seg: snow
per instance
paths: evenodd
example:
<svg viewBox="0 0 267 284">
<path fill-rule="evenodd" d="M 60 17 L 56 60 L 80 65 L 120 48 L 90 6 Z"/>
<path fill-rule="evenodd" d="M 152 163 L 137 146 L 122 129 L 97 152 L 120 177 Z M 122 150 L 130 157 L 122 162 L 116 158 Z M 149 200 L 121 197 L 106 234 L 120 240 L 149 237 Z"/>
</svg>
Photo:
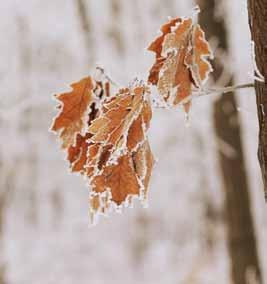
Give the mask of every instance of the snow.
<svg viewBox="0 0 267 284">
<path fill-rule="evenodd" d="M 229 283 L 229 267 L 224 224 L 220 218 L 212 221 L 206 217 L 207 204 L 211 204 L 217 215 L 221 215 L 223 198 L 221 191 L 221 183 L 216 156 L 216 146 L 212 122 L 212 104 L 216 97 L 207 96 L 194 100 L 190 116 L 190 127 L 186 126 L 183 109 L 155 109 L 149 136 L 154 154 L 158 161 L 154 169 L 148 197 L 149 208 L 145 209 L 136 200 L 133 208 L 124 209 L 122 214 L 113 214 L 108 218 L 100 218 L 98 225 L 89 228 L 88 189 L 79 176 L 69 174 L 68 168 L 54 135 L 48 131 L 55 113 L 55 103 L 51 98 L 52 94 L 63 92 L 67 86 L 92 72 L 96 66 L 88 67 L 88 57 L 91 51 L 86 49 L 74 1 L 56 0 L 52 1 L 30 0 L 26 1 L 10 0 L 0 3 L 1 62 L 0 69 L 0 135 L 1 139 L 0 156 L 0 194 L 5 187 L 12 191 L 4 215 L 4 237 L 0 256 L 6 265 L 6 276 L 10 284 L 36 283 L 41 284 L 60 283 L 64 284 L 145 283 L 218 284 Z M 95 66 L 99 61 L 114 81 L 128 85 L 134 77 L 145 78 L 155 55 L 144 50 L 168 16 L 187 16 L 193 11 L 189 1 L 166 1 L 174 6 L 170 9 L 159 0 L 120 1 L 123 14 L 118 19 L 125 52 L 120 55 L 109 33 L 112 23 L 109 0 L 91 1 L 88 7 L 91 15 L 93 35 L 92 48 L 95 52 Z M 266 280 L 267 276 L 267 213 L 264 201 L 260 170 L 257 161 L 257 135 L 258 131 L 254 89 L 238 90 L 239 109 L 242 121 L 246 163 L 251 190 L 259 251 Z M 249 82 L 253 79 L 249 75 L 253 69 L 245 0 L 227 1 L 228 23 L 231 28 L 231 40 L 232 57 L 229 61 L 236 76 L 236 83 Z M 29 54 L 31 58 L 25 59 L 25 54 Z M 206 240 L 211 237 L 211 244 Z"/>
</svg>

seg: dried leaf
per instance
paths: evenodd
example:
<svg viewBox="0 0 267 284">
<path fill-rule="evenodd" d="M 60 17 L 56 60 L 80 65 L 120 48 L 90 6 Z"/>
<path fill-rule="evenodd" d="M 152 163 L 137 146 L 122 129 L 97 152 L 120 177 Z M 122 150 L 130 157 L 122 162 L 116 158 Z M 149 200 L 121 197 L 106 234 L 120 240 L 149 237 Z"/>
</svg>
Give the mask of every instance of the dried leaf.
<svg viewBox="0 0 267 284">
<path fill-rule="evenodd" d="M 103 105 L 103 114 L 93 121 L 88 130 L 88 132 L 92 134 L 90 141 L 95 144 L 92 147 L 100 149 L 100 146 L 111 145 L 110 154 L 113 161 L 116 162 L 116 155 L 122 153 L 134 150 L 135 147 L 145 139 L 145 133 L 148 128 L 151 117 L 151 107 L 148 98 L 148 90 L 142 86 L 137 86 L 131 90 L 127 89 L 120 90 L 119 94 L 114 97 Z M 91 159 L 89 154 L 89 160 L 97 162 L 97 159 Z M 94 151 L 95 156 L 99 151 Z"/>
<path fill-rule="evenodd" d="M 86 133 L 88 126 L 88 113 L 91 106 L 93 102 L 93 95 L 94 83 L 91 77 L 86 77 L 78 82 L 71 85 L 73 91 L 66 93 L 56 95 L 56 99 L 61 103 L 59 107 L 60 112 L 53 122 L 51 130 L 60 133 L 60 137 L 62 141 L 62 148 L 65 149 L 71 146 L 75 146 L 76 137 L 77 133 L 82 135 Z"/>
<path fill-rule="evenodd" d="M 91 77 L 87 77 L 71 85 L 73 89 L 71 92 L 58 95 L 55 97 L 62 103 L 59 107 L 60 111 L 58 115 L 53 122 L 51 129 L 56 132 L 60 132 L 60 137 L 62 141 L 62 148 L 67 150 L 67 159 L 70 163 L 70 167 L 73 172 L 79 172 L 83 174 L 85 170 L 84 166 L 87 160 L 87 150 L 90 144 L 88 140 L 92 135 L 87 132 L 91 122 L 99 115 L 99 108 L 101 105 L 101 101 L 108 97 L 110 94 L 110 86 L 109 82 L 101 81 L 96 81 Z"/>
<path fill-rule="evenodd" d="M 192 19 L 188 18 L 177 18 L 172 19 L 161 28 L 162 34 L 153 41 L 147 49 L 156 53 L 156 61 L 150 70 L 148 82 L 154 85 L 156 85 L 159 93 L 169 105 L 173 106 L 182 103 L 188 113 L 191 102 L 190 98 L 193 88 L 197 89 L 201 89 L 212 69 L 207 59 L 213 57 L 208 43 L 205 39 L 204 34 L 199 25 L 195 25 Z"/>
<path fill-rule="evenodd" d="M 95 216 L 100 213 L 104 214 L 108 213 L 115 205 L 116 210 L 122 206 L 122 205 L 127 206 L 132 204 L 133 197 L 139 197 L 140 200 L 145 201 L 147 198 L 148 185 L 154 163 L 154 159 L 147 141 L 145 141 L 137 150 L 136 152 L 126 154 L 119 157 L 116 164 L 112 164 L 104 167 L 101 175 L 96 175 L 91 179 L 92 191 L 90 197 L 90 211 L 92 220 L 94 223 Z"/>
<path fill-rule="evenodd" d="M 77 83 L 72 84 L 73 91 L 56 96 L 61 103 L 59 108 L 60 112 L 53 122 L 52 130 L 60 134 L 63 149 L 67 151 L 67 159 L 73 172 L 78 172 L 86 177 L 91 188 L 90 199 L 90 211 L 93 219 L 98 213 L 105 214 L 112 208 L 119 208 L 132 202 L 133 197 L 139 197 L 142 201 L 146 198 L 148 184 L 154 161 L 147 139 L 147 133 L 152 115 L 148 88 L 138 83 L 130 88 L 120 89 L 115 96 L 111 95 L 109 83 L 104 80 L 98 81 L 88 76 Z"/>
<path fill-rule="evenodd" d="M 133 197 L 138 197 L 143 201 L 146 197 L 147 189 L 150 176 L 154 161 L 147 139 L 146 134 L 152 115 L 147 88 L 143 86 L 136 86 L 129 89 L 121 89 L 118 94 L 108 101 L 104 103 L 102 113 L 98 118 L 93 121 L 88 130 L 92 135 L 90 139 L 92 144 L 88 149 L 88 156 L 87 173 L 92 190 L 90 200 L 90 210 L 92 218 L 98 213 L 107 213 L 112 206 L 116 208 L 131 204 Z"/>
<path fill-rule="evenodd" d="M 205 34 L 199 25 L 195 25 L 193 29 L 191 39 L 190 48 L 185 59 L 185 63 L 190 69 L 195 85 L 200 88 L 202 85 L 208 78 L 209 73 L 212 71 L 212 67 L 207 59 L 212 57 L 212 52 L 208 43 L 205 38 Z"/>
</svg>

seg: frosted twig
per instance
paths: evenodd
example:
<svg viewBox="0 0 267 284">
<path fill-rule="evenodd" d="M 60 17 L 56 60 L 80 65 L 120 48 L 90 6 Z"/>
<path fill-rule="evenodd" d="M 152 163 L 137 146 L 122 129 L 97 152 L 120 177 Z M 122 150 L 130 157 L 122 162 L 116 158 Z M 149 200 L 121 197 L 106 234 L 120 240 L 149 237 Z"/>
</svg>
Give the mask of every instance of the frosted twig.
<svg viewBox="0 0 267 284">
<path fill-rule="evenodd" d="M 246 83 L 248 84 L 243 84 L 232 86 L 215 88 L 211 88 L 203 89 L 199 91 L 197 90 L 193 91 L 193 93 L 192 94 L 181 101 L 180 101 L 179 105 L 185 104 L 193 99 L 214 94 L 225 94 L 230 93 L 236 90 L 241 89 L 251 88 L 255 87 L 254 83 Z"/>
<path fill-rule="evenodd" d="M 117 87 L 120 85 L 117 83 L 106 74 L 104 68 L 98 65 L 96 68 L 96 71 L 100 72 L 100 75 L 104 77 L 104 79 L 105 79 L 110 82 L 110 83 L 116 87 Z M 98 76 L 98 75 L 99 74 L 95 74 L 96 80 Z"/>
<path fill-rule="evenodd" d="M 231 86 L 219 88 L 209 88 L 205 90 L 204 89 L 204 94 L 201 94 L 200 92 L 200 96 L 203 95 L 207 95 L 215 93 L 222 94 L 224 94 L 229 93 L 235 91 L 239 89 L 253 88 L 255 86 L 254 83 L 246 83 L 248 84 L 243 84 Z"/>
</svg>

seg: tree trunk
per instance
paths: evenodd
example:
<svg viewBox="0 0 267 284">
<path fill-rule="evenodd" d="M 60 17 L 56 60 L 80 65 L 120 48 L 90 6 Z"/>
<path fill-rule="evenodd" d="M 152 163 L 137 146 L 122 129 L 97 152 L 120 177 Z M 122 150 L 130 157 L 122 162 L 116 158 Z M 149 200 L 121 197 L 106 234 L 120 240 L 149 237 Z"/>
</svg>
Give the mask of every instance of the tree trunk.
<svg viewBox="0 0 267 284">
<path fill-rule="evenodd" d="M 88 1 L 84 0 L 77 0 L 73 1 L 75 2 L 77 7 L 78 15 L 79 20 L 83 34 L 85 47 L 86 47 L 86 54 L 88 54 L 87 62 L 89 67 L 92 68 L 92 64 L 94 64 L 95 58 L 95 49 L 94 51 L 92 32 L 91 21 L 88 9 L 89 9 L 89 5 Z"/>
<path fill-rule="evenodd" d="M 214 104 L 214 123 L 218 152 L 219 161 L 223 179 L 223 188 L 225 196 L 225 211 L 227 231 L 227 241 L 231 264 L 231 276 L 234 284 L 239 284 L 247 283 L 247 274 L 252 270 L 260 284 L 261 282 L 261 275 L 257 251 L 255 234 L 254 230 L 250 198 L 241 138 L 241 129 L 236 100 L 234 94 L 232 93 L 220 97 Z M 217 37 L 219 40 L 218 50 L 226 55 L 229 51 L 226 26 L 223 18 L 216 18 L 216 0 L 197 0 L 202 11 L 200 15 L 200 23 L 206 32 L 208 38 Z M 225 74 L 225 70 L 222 61 L 218 56 L 214 64 L 214 80 L 217 81 L 223 74 L 230 79 L 226 83 L 232 85 L 233 81 L 232 74 Z"/>
<path fill-rule="evenodd" d="M 120 56 L 124 55 L 125 51 L 125 48 L 122 36 L 122 26 L 121 22 L 122 6 L 122 1 L 120 0 L 110 0 L 109 3 L 111 10 L 110 12 L 111 16 L 111 21 L 108 32 L 109 37 L 111 38 L 115 47 L 116 53 Z"/>
<path fill-rule="evenodd" d="M 36 189 L 37 181 L 37 168 L 38 160 L 36 143 L 28 138 L 37 130 L 34 122 L 38 120 L 39 113 L 32 106 L 28 106 L 22 113 L 23 119 L 17 122 L 18 128 L 23 138 L 28 141 L 29 148 L 30 150 L 22 158 L 24 165 L 23 167 L 26 174 L 26 179 L 32 181 L 29 183 L 26 182 L 20 191 L 24 190 L 24 195 L 27 196 L 27 218 L 32 225 L 36 225 L 37 223 L 38 210 Z M 31 40 L 31 33 L 29 24 L 27 20 L 24 16 L 17 16 L 18 34 L 18 51 L 20 76 L 21 84 L 20 97 L 25 100 L 33 95 L 31 79 L 33 64 Z"/>
<path fill-rule="evenodd" d="M 258 115 L 259 123 L 259 138 L 258 157 L 262 173 L 263 181 L 264 185 L 265 199 L 267 202 L 267 115 L 266 117 L 267 111 L 267 0 L 248 0 L 248 6 L 249 20 L 252 38 L 255 43 L 255 50 L 256 62 L 258 69 L 262 75 L 265 82 L 255 81 L 256 97 Z"/>
</svg>

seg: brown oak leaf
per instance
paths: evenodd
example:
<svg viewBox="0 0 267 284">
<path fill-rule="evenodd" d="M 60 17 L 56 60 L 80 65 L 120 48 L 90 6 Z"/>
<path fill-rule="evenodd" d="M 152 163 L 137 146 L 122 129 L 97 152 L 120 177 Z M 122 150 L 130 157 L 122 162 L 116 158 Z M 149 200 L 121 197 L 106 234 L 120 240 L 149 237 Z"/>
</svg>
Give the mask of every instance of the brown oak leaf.
<svg viewBox="0 0 267 284">
<path fill-rule="evenodd" d="M 93 102 L 93 96 L 94 82 L 91 77 L 86 77 L 78 82 L 71 85 L 73 91 L 57 95 L 56 94 L 56 99 L 61 103 L 58 107 L 60 111 L 58 115 L 54 120 L 52 125 L 51 130 L 60 133 L 60 137 L 62 141 L 62 148 L 65 149 L 71 146 L 75 145 L 76 135 L 79 134 L 85 134 L 88 127 L 88 111 Z"/>
<path fill-rule="evenodd" d="M 68 154 L 67 159 L 70 163 L 70 167 L 72 172 L 79 172 L 84 175 L 85 169 L 84 167 L 87 161 L 87 156 L 88 148 L 90 145 L 90 139 L 93 135 L 87 132 L 83 135 L 77 133 L 75 145 L 68 147 Z M 99 81 L 95 81 L 95 87 L 93 90 L 94 97 L 94 101 L 91 105 L 88 115 L 88 121 L 87 123 L 89 128 L 91 123 L 94 119 L 98 117 L 99 113 L 99 108 L 101 108 L 101 101 L 103 101 L 110 96 L 110 86 L 109 82 Z"/>
<path fill-rule="evenodd" d="M 91 188 L 90 199 L 90 211 L 93 218 L 99 213 L 106 214 L 108 210 L 113 208 L 117 209 L 132 202 L 133 197 L 137 197 L 142 200 L 146 200 L 148 185 L 154 161 L 147 138 L 147 133 L 152 115 L 149 97 L 150 93 L 147 87 L 138 83 L 128 88 L 121 89 L 112 97 L 109 83 L 105 80 L 96 81 L 93 77 L 87 77 L 71 85 L 73 91 L 56 96 L 60 103 L 58 116 L 54 119 L 51 129 L 55 132 L 60 134 L 63 149 L 67 151 L 67 159 L 73 172 L 78 172 L 86 177 Z"/>
<path fill-rule="evenodd" d="M 133 197 L 138 197 L 142 200 L 146 199 L 149 180 L 154 161 L 146 135 L 150 122 L 152 114 L 148 93 L 148 89 L 144 86 L 136 86 L 131 88 L 121 89 L 118 94 L 103 104 L 102 112 L 100 116 L 92 122 L 88 130 L 93 136 L 88 140 L 93 144 L 89 145 L 87 156 L 88 158 L 86 167 L 91 188 L 90 201 L 90 210 L 92 218 L 98 213 L 107 213 L 112 206 L 117 208 L 131 203 Z"/>
<path fill-rule="evenodd" d="M 90 182 L 92 189 L 90 196 L 90 213 L 93 223 L 96 215 L 99 213 L 106 214 L 112 209 L 112 205 L 115 205 L 115 208 L 119 208 L 123 205 L 127 206 L 132 204 L 133 197 L 139 197 L 140 200 L 145 201 L 147 198 L 148 185 L 154 163 L 154 159 L 147 139 L 137 150 L 136 152 L 126 154 L 119 157 L 116 164 L 111 164 L 104 167 L 102 173 L 93 177 Z"/>
<path fill-rule="evenodd" d="M 70 167 L 73 172 L 77 172 L 84 173 L 84 166 L 87 160 L 87 149 L 89 145 L 88 139 L 93 135 L 87 132 L 88 128 L 93 120 L 98 116 L 100 101 L 103 100 L 110 95 L 110 84 L 106 81 L 95 81 L 91 76 L 84 78 L 78 82 L 71 85 L 73 89 L 71 92 L 56 95 L 57 100 L 61 103 L 59 107 L 60 112 L 53 122 L 51 129 L 52 131 L 60 133 L 60 137 L 62 142 L 62 148 L 67 150 L 67 159 L 70 163 Z"/>
<path fill-rule="evenodd" d="M 212 58 L 212 53 L 208 43 L 205 39 L 204 33 L 198 24 L 194 24 L 192 18 L 176 18 L 171 20 L 161 27 L 162 34 L 153 41 L 147 49 L 156 53 L 156 61 L 150 70 L 148 80 L 149 83 L 156 85 L 159 93 L 169 105 L 173 106 L 182 103 L 187 113 L 190 107 L 191 101 L 190 99 L 193 89 L 201 89 L 212 69 L 210 64 L 207 59 Z"/>
<path fill-rule="evenodd" d="M 137 86 L 130 90 L 128 88 L 120 90 L 118 94 L 103 104 L 102 114 L 98 118 L 93 121 L 88 130 L 88 132 L 92 134 L 90 140 L 93 144 L 89 147 L 88 158 L 89 162 L 88 166 L 95 168 L 96 172 L 100 170 L 98 163 L 105 147 L 109 145 L 111 146 L 108 150 L 112 162 L 116 162 L 116 157 L 129 151 L 133 151 L 146 137 L 146 133 L 152 116 L 151 107 L 148 97 L 148 89 L 143 86 Z"/>
</svg>

